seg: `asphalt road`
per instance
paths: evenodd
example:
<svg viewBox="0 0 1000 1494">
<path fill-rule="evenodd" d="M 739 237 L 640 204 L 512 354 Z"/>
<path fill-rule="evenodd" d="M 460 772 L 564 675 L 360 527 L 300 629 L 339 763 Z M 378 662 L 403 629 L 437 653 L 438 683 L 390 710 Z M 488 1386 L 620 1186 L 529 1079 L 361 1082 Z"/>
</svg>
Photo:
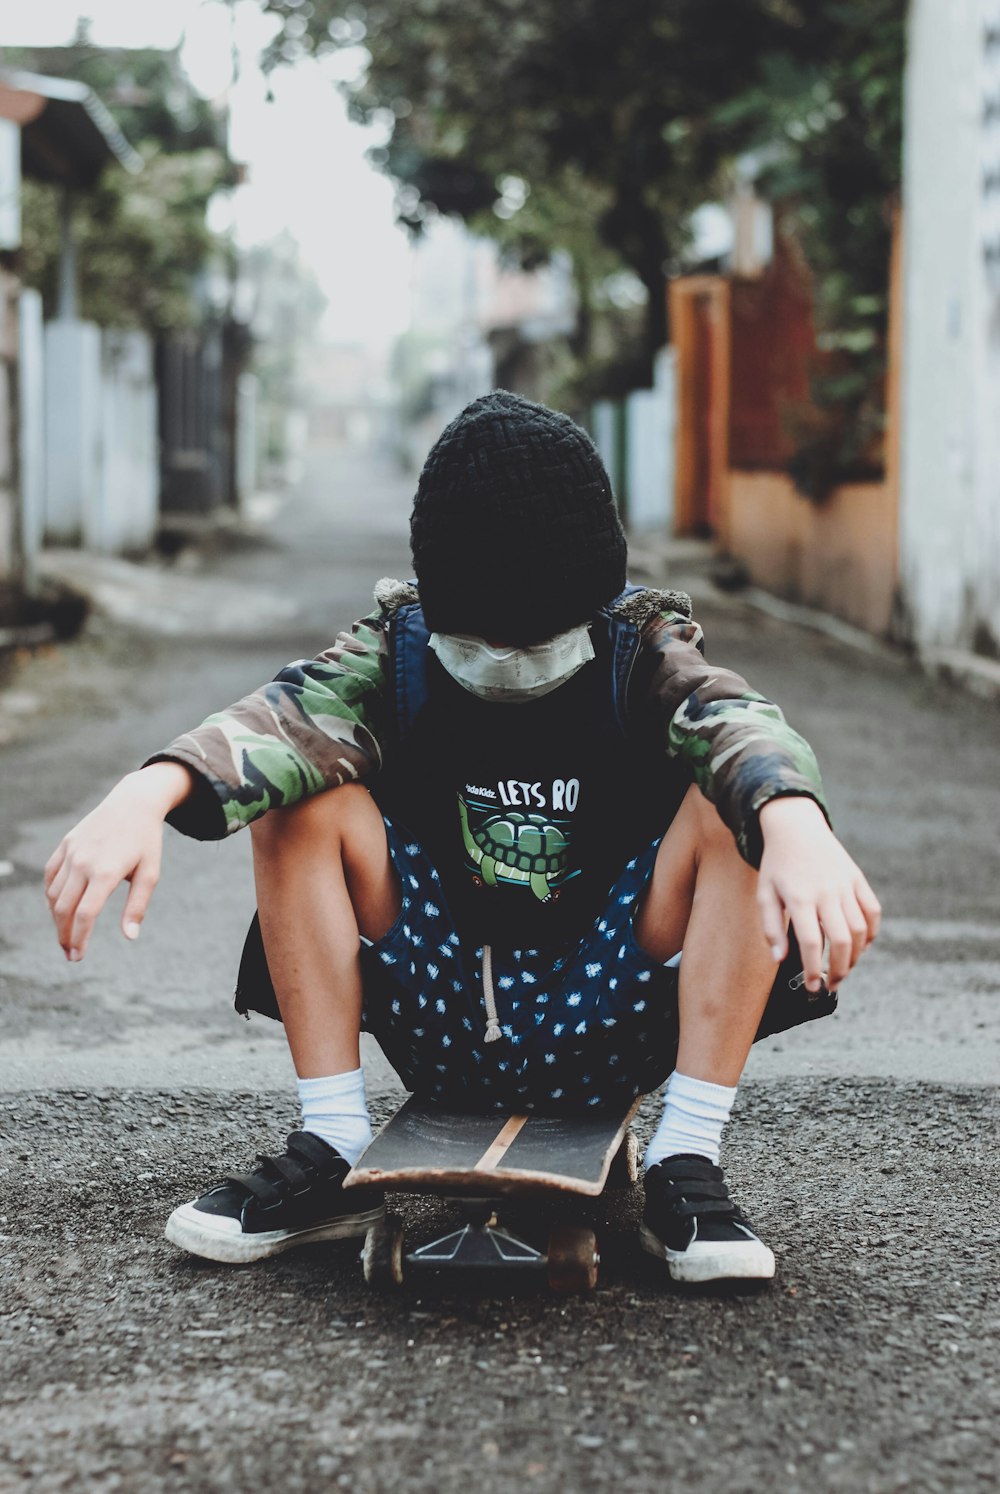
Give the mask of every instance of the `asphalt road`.
<svg viewBox="0 0 1000 1494">
<path fill-rule="evenodd" d="M 672 567 L 668 581 L 694 588 L 712 656 L 742 669 L 817 746 L 840 833 L 868 873 L 888 910 L 884 934 L 845 989 L 838 1016 L 764 1043 L 753 1053 L 724 1156 L 737 1193 L 779 1256 L 778 1280 L 763 1292 L 681 1294 L 635 1248 L 636 1196 L 613 1199 L 603 1226 L 602 1286 L 591 1300 L 557 1300 L 534 1284 L 429 1279 L 388 1301 L 365 1293 L 353 1244 L 311 1248 L 254 1268 L 226 1268 L 185 1260 L 160 1237 L 165 1214 L 216 1176 L 279 1144 L 296 1119 L 281 1029 L 235 1018 L 229 993 L 253 899 L 246 838 L 206 848 L 170 835 L 164 877 L 139 944 L 126 945 L 108 918 L 83 966 L 66 965 L 48 927 L 39 873 L 58 837 L 127 769 L 179 731 L 325 642 L 366 607 L 376 577 L 407 574 L 405 527 L 410 485 L 380 466 L 318 450 L 303 490 L 253 537 L 168 573 L 111 567 L 90 578 L 118 619 L 98 621 L 80 642 L 24 664 L 0 692 L 0 1345 L 0 1490 L 284 1490 L 635 1489 L 869 1491 L 994 1489 L 997 1482 L 997 1078 L 1000 1073 L 1000 737 L 995 709 L 928 681 L 897 660 L 860 653 L 712 594 L 698 571 Z M 370 1093 L 384 1116 L 399 1090 L 378 1052 L 369 1052 Z M 415 1234 L 433 1224 L 426 1203 L 401 1201 Z"/>
</svg>

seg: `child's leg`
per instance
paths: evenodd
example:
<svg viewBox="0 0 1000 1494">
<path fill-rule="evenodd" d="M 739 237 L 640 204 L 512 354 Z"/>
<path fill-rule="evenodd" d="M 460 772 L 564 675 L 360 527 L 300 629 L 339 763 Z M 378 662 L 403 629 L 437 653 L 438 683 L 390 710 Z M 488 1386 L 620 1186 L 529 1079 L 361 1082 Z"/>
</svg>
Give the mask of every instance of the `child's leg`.
<svg viewBox="0 0 1000 1494">
<path fill-rule="evenodd" d="M 261 926 L 269 968 L 299 1080 L 303 1122 L 281 1157 L 261 1157 L 252 1172 L 230 1178 L 173 1211 L 166 1225 L 167 1238 L 192 1253 L 215 1260 L 244 1262 L 265 1258 L 302 1243 L 361 1235 L 382 1213 L 382 1196 L 369 1189 L 342 1190 L 342 1179 L 372 1136 L 359 1053 L 362 994 L 360 934 L 374 940 L 388 931 L 398 914 L 401 896 L 389 854 L 382 817 L 366 790 L 353 784 L 319 795 L 291 808 L 273 810 L 253 828 L 254 861 Z"/>
<path fill-rule="evenodd" d="M 302 1080 L 357 1070 L 362 1003 L 360 934 L 373 941 L 383 937 L 397 917 L 401 906 L 399 884 L 390 858 L 382 816 L 367 790 L 359 785 L 345 785 L 286 809 L 275 809 L 252 826 L 254 864 L 261 929 L 269 968 L 296 1071 Z"/>
<path fill-rule="evenodd" d="M 737 1085 L 778 969 L 765 939 L 756 900 L 757 873 L 741 859 L 731 832 L 698 789 L 691 788 L 659 847 L 653 874 L 636 921 L 637 939 L 646 952 L 664 962 L 683 949 L 679 985 L 680 1037 L 676 1066 L 679 1073 L 722 1087 Z"/>
<path fill-rule="evenodd" d="M 317 1136 L 353 1163 L 371 1140 L 371 1126 L 358 1047 L 363 998 L 359 935 L 375 941 L 388 931 L 401 908 L 398 880 L 390 858 L 382 816 L 367 790 L 359 785 L 347 785 L 305 800 L 292 808 L 274 810 L 253 827 L 254 861 L 261 929 L 270 972 L 297 1075 L 303 1130 Z"/>
<path fill-rule="evenodd" d="M 732 835 L 699 790 L 691 789 L 662 843 L 636 926 L 638 940 L 646 951 L 664 962 L 683 948 L 679 989 L 679 1044 L 675 1070 L 667 1084 L 663 1115 L 646 1154 L 646 1202 L 641 1237 L 644 1248 L 666 1259 L 672 1277 L 684 1281 L 707 1281 L 737 1277 L 766 1279 L 774 1275 L 775 1259 L 730 1198 L 718 1162 L 721 1135 L 736 1094 L 736 1087 L 778 969 L 763 934 L 756 898 L 757 873 L 740 858 Z"/>
</svg>

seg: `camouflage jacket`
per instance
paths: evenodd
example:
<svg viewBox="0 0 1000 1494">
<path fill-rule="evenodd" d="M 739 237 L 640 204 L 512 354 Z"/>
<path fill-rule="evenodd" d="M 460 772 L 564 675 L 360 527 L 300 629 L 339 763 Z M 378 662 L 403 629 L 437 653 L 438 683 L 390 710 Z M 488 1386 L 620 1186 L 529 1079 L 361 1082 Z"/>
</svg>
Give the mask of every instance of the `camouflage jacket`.
<svg viewBox="0 0 1000 1494">
<path fill-rule="evenodd" d="M 246 826 L 271 809 L 348 782 L 374 780 L 398 746 L 395 730 L 394 620 L 401 607 L 418 600 L 408 583 L 381 581 L 375 591 L 376 608 L 315 659 L 289 664 L 273 681 L 181 736 L 148 761 L 180 761 L 196 774 L 196 791 L 169 819 L 176 828 L 198 839 L 219 839 Z M 818 766 L 810 745 L 787 724 L 779 708 L 751 689 L 739 674 L 707 664 L 702 652 L 703 636 L 685 593 L 641 590 L 619 604 L 620 613 L 638 629 L 638 647 L 623 713 L 630 729 L 652 734 L 669 762 L 684 767 L 730 828 L 745 859 L 756 866 L 763 851 L 757 813 L 770 799 L 790 795 L 809 796 L 826 809 Z"/>
</svg>

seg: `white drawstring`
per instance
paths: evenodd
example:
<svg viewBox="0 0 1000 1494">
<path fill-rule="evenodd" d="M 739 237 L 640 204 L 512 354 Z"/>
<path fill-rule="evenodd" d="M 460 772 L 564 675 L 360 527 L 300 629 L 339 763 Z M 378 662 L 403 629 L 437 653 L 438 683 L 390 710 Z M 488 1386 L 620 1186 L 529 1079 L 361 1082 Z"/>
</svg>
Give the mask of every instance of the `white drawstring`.
<svg viewBox="0 0 1000 1494">
<path fill-rule="evenodd" d="M 485 1040 L 487 1044 L 499 1040 L 502 1036 L 498 1017 L 492 975 L 492 959 L 491 948 L 488 944 L 483 946 L 483 961 L 482 972 L 484 999 L 487 1018 Z"/>
</svg>

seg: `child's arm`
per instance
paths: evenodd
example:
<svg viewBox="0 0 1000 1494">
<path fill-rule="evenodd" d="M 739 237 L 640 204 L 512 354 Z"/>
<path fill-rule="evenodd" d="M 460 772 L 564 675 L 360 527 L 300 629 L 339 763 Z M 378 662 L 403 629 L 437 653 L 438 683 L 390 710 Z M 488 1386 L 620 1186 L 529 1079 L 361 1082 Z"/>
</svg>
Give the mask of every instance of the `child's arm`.
<svg viewBox="0 0 1000 1494">
<path fill-rule="evenodd" d="M 666 612 L 643 629 L 643 669 L 640 673 L 647 722 L 670 755 L 688 763 L 694 781 L 730 827 L 743 858 L 760 870 L 758 894 L 764 931 L 778 959 L 787 951 L 787 925 L 790 917 L 801 947 L 808 989 L 818 989 L 822 973 L 823 936 L 830 940 L 829 985 L 835 989 L 877 933 L 881 909 L 869 885 L 830 829 L 819 768 L 810 745 L 787 724 L 779 708 L 756 692 L 735 672 L 712 666 L 703 658 L 701 629 L 689 616 Z"/>
<path fill-rule="evenodd" d="M 317 659 L 290 664 L 270 683 L 176 740 L 116 786 L 104 801 L 65 837 L 46 867 L 46 889 L 60 944 L 71 961 L 82 959 L 99 913 L 120 881 L 129 880 L 132 887 L 121 926 L 127 938 L 135 938 L 159 874 L 164 820 L 197 839 L 220 838 L 247 825 L 273 807 L 295 803 L 308 795 L 371 776 L 381 766 L 387 713 L 385 682 L 388 645 L 384 612 L 362 620 Z"/>
<path fill-rule="evenodd" d="M 172 826 L 197 839 L 218 839 L 242 829 L 274 807 L 283 807 L 346 782 L 365 781 L 381 769 L 390 716 L 387 683 L 388 635 L 385 613 L 363 618 L 316 659 L 296 661 L 280 671 L 275 679 L 176 739 L 149 761 L 174 761 L 190 769 L 198 785 L 196 794 L 169 819 Z"/>
<path fill-rule="evenodd" d="M 146 767 L 122 779 L 100 804 L 65 836 L 44 869 L 46 893 L 60 944 L 70 961 L 82 960 L 95 922 L 110 895 L 124 879 L 130 882 L 130 890 L 122 918 L 124 937 L 135 940 L 159 877 L 165 817 L 189 798 L 194 784 L 191 773 L 179 763 L 165 762 Z"/>
<path fill-rule="evenodd" d="M 783 797 L 770 800 L 758 811 L 764 847 L 760 865 L 757 896 L 764 932 L 776 960 L 787 954 L 787 926 L 791 920 L 802 955 L 808 990 L 820 989 L 824 936 L 829 943 L 828 989 L 836 990 L 878 933 L 882 910 L 867 880 L 834 835 L 818 805 L 805 797 Z"/>
</svg>

